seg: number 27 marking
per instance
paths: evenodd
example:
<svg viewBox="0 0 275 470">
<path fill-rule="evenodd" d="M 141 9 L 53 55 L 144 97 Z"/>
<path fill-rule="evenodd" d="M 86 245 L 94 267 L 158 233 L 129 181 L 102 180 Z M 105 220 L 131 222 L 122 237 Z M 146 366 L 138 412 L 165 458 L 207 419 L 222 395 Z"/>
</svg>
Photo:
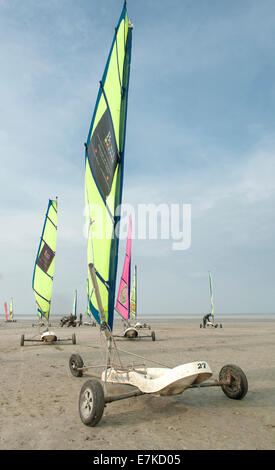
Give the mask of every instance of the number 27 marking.
<svg viewBox="0 0 275 470">
<path fill-rule="evenodd" d="M 203 362 L 201 363 L 196 364 L 198 365 L 198 369 L 206 368 L 206 363 Z"/>
</svg>

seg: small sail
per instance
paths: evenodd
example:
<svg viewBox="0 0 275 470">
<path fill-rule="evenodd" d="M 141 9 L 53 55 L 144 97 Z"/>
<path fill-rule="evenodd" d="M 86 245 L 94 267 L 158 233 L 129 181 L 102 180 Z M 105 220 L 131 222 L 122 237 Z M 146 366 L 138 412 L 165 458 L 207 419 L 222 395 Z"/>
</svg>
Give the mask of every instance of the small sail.
<svg viewBox="0 0 275 470">
<path fill-rule="evenodd" d="M 75 292 L 73 303 L 73 309 L 72 313 L 76 319 L 77 315 L 77 289 Z"/>
<path fill-rule="evenodd" d="M 10 309 L 9 314 L 11 319 L 13 319 L 13 298 L 11 298 L 10 303 Z"/>
<path fill-rule="evenodd" d="M 212 278 L 210 270 L 209 273 L 209 277 L 210 289 L 210 293 L 211 309 L 211 313 L 214 318 L 214 312 L 213 295 L 213 291 Z"/>
<path fill-rule="evenodd" d="M 133 279 L 130 296 L 130 318 L 136 318 L 137 314 L 137 279 L 136 281 L 137 273 L 137 267 L 135 264 L 134 270 L 134 274 Z"/>
<path fill-rule="evenodd" d="M 86 314 L 89 318 L 91 315 L 89 307 L 90 296 L 89 291 L 89 280 L 87 277 L 87 303 Z"/>
<path fill-rule="evenodd" d="M 87 233 L 88 240 L 87 247 L 87 266 L 93 265 L 97 278 L 98 287 L 106 322 L 111 331 L 113 327 L 119 237 L 117 225 L 120 217 L 120 207 L 122 195 L 123 169 L 125 145 L 127 107 L 130 69 L 132 34 L 132 25 L 127 17 L 126 0 L 116 28 L 111 48 L 100 85 L 99 90 L 86 145 L 85 158 L 85 190 Z M 93 287 L 90 271 L 88 271 L 90 296 L 89 303 L 89 309 L 98 323 L 102 323 L 98 305 Z"/>
<path fill-rule="evenodd" d="M 7 302 L 4 303 L 5 311 L 5 319 L 7 322 L 8 318 L 8 313 Z"/>
<path fill-rule="evenodd" d="M 130 284 L 131 262 L 131 252 L 132 230 L 132 226 L 131 217 L 129 217 L 128 235 L 127 239 L 125 256 L 123 269 L 119 287 L 116 305 L 115 309 L 124 319 L 128 320 L 130 315 Z"/>
<path fill-rule="evenodd" d="M 49 319 L 51 300 L 55 262 L 55 258 L 57 235 L 57 200 L 49 200 L 48 208 L 46 214 L 44 225 L 40 242 L 34 268 L 32 285 L 38 310 L 38 315 L 40 319 L 44 318 Z"/>
</svg>

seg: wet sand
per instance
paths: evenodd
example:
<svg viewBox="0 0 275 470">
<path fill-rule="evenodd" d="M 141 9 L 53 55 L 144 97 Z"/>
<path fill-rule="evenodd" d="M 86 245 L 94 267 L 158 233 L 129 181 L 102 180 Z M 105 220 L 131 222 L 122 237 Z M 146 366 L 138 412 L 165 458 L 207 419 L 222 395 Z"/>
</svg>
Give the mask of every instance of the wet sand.
<svg viewBox="0 0 275 470">
<path fill-rule="evenodd" d="M 52 320 L 58 338 L 70 338 L 74 332 L 78 341 L 74 346 L 71 340 L 50 345 L 27 342 L 21 348 L 19 339 L 23 333 L 27 339 L 38 333 L 29 322 L 18 319 L 17 323 L 0 322 L 0 352 L 1 374 L 0 399 L 0 449 L 45 449 L 49 450 L 64 449 L 106 450 L 125 449 L 147 450 L 248 449 L 275 449 L 275 321 L 223 320 L 223 328 L 211 329 L 200 329 L 198 320 L 174 320 L 170 322 L 149 321 L 156 334 L 156 341 L 146 338 L 133 341 L 117 339 L 117 344 L 120 348 L 156 361 L 170 367 L 193 361 L 207 361 L 213 372 L 213 378 L 218 378 L 220 368 L 226 364 L 235 364 L 242 368 L 247 376 L 249 389 L 245 398 L 241 401 L 228 399 L 219 387 L 186 390 L 182 395 L 163 397 L 146 395 L 115 402 L 107 405 L 102 419 L 96 427 L 87 427 L 81 422 L 78 411 L 78 399 L 81 386 L 93 374 L 100 374 L 102 369 L 91 369 L 85 376 L 78 378 L 72 376 L 68 364 L 71 353 L 80 353 L 86 365 L 105 364 L 105 354 L 98 328 L 83 326 L 75 328 L 60 327 Z M 128 386 L 113 385 L 109 387 L 109 393 L 118 393 L 130 390 Z M 115 325 L 115 332 L 120 332 L 120 321 Z M 137 358 L 133 360 L 139 364 L 143 361 Z M 127 362 L 132 364 L 132 358 L 128 357 Z"/>
</svg>

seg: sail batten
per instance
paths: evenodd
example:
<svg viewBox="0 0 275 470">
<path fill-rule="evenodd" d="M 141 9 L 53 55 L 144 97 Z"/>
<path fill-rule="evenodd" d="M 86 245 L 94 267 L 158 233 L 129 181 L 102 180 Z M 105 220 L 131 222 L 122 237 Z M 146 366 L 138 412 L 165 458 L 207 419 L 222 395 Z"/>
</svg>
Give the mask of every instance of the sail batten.
<svg viewBox="0 0 275 470">
<path fill-rule="evenodd" d="M 57 234 L 57 200 L 49 200 L 43 228 L 34 268 L 32 286 L 37 306 L 38 314 L 40 319 L 43 317 L 49 320 L 54 272 Z"/>
<path fill-rule="evenodd" d="M 86 144 L 85 157 L 85 184 L 86 218 L 88 231 L 87 264 L 94 266 L 98 282 L 98 288 L 106 321 L 111 331 L 113 326 L 114 307 L 119 237 L 117 227 L 120 217 L 119 207 L 121 202 L 123 175 L 123 164 L 125 145 L 126 122 L 131 48 L 131 30 L 128 26 L 129 22 L 125 3 L 115 32 L 99 89 Z M 89 309 L 98 323 L 102 323 L 90 273 L 88 268 L 89 298 Z"/>
</svg>

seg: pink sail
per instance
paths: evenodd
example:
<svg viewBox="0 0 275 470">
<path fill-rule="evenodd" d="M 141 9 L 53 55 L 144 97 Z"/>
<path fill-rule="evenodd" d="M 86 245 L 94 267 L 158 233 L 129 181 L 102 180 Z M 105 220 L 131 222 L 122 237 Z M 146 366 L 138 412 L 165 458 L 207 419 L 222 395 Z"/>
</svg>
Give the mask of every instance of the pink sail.
<svg viewBox="0 0 275 470">
<path fill-rule="evenodd" d="M 115 309 L 124 319 L 128 320 L 130 315 L 130 284 L 131 262 L 131 252 L 132 230 L 132 221 L 130 215 L 129 220 L 128 233 L 124 263 L 122 274 L 117 297 L 116 305 Z"/>
<path fill-rule="evenodd" d="M 7 322 L 8 319 L 8 313 L 7 304 L 5 301 L 4 305 L 5 309 L 5 316 Z"/>
</svg>

